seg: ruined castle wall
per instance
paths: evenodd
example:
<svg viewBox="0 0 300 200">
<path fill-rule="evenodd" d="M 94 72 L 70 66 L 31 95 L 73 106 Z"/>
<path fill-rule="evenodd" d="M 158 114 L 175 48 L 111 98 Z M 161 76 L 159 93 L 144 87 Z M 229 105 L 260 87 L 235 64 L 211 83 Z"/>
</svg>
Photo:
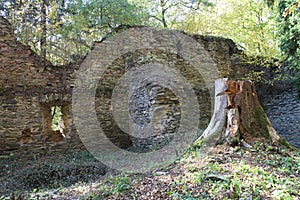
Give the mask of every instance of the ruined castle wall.
<svg viewBox="0 0 300 200">
<path fill-rule="evenodd" d="M 0 100 L 1 104 L 0 111 L 0 152 L 16 150 L 21 147 L 32 148 L 37 148 L 45 146 L 46 140 L 51 132 L 48 128 L 52 125 L 47 120 L 51 114 L 49 110 L 53 105 L 70 105 L 71 99 L 71 93 L 63 79 L 64 78 L 63 69 L 54 67 L 48 62 L 42 65 L 42 61 L 40 57 L 31 50 L 29 46 L 25 46 L 16 39 L 8 21 L 0 16 Z"/>
<path fill-rule="evenodd" d="M 33 87 L 36 88 L 45 86 L 46 82 L 38 71 L 40 69 L 37 67 L 38 61 L 36 56 L 32 55 L 33 52 L 27 47 L 19 43 L 14 36 L 9 23 L 5 19 L 1 18 L 0 23 L 0 56 L 0 82 L 1 86 L 0 90 L 1 96 L 0 95 L 1 106 L 0 113 L 1 117 L 0 128 L 0 133 L 1 141 L 0 150 L 7 149 L 14 149 L 20 146 L 23 133 L 28 135 L 27 140 L 30 140 L 41 132 L 40 127 L 41 117 L 40 109 L 38 103 L 38 96 L 34 90 L 29 88 Z"/>
<path fill-rule="evenodd" d="M 4 18 L 0 17 L 0 148 L 0 154 L 20 149 L 41 151 L 52 150 L 62 150 L 68 148 L 82 148 L 74 122 L 71 102 L 76 74 L 81 66 L 81 62 L 74 63 L 66 66 L 53 66 L 47 62 L 42 66 L 41 58 L 32 51 L 29 47 L 22 44 L 16 40 L 10 25 Z M 105 72 L 97 87 L 95 102 L 98 121 L 107 135 L 116 145 L 121 147 L 136 146 L 144 146 L 151 147 L 167 142 L 169 135 L 171 138 L 179 124 L 178 100 L 170 90 L 152 85 L 140 88 L 134 93 L 130 112 L 135 121 L 143 125 L 156 110 L 162 109 L 168 118 L 164 118 L 157 123 L 158 130 L 165 123 L 168 128 L 159 130 L 155 136 L 142 141 L 137 138 L 133 138 L 123 133 L 117 126 L 110 110 L 111 97 L 114 85 L 127 70 L 147 63 L 156 62 L 168 65 L 172 65 L 186 77 L 192 85 L 198 96 L 198 101 L 202 112 L 199 127 L 205 128 L 210 119 L 211 111 L 209 95 L 202 79 L 189 64 L 177 55 L 167 52 L 154 51 L 150 53 L 145 50 L 141 50 L 122 55 L 112 62 Z M 249 76 L 249 72 L 265 70 L 264 79 L 268 80 L 274 76 L 274 69 L 247 63 L 244 54 L 236 46 L 232 40 L 220 38 L 208 37 L 194 35 L 192 37 L 200 43 L 209 54 L 218 67 L 221 77 L 228 77 L 234 79 L 242 79 Z M 59 134 L 51 129 L 51 115 L 50 110 L 52 106 L 60 106 L 65 114 L 62 119 L 67 124 L 66 138 L 61 138 Z M 275 127 L 283 128 L 279 124 L 285 123 L 286 117 L 279 121 L 275 120 L 281 115 L 274 106 L 280 103 L 271 101 L 266 103 L 265 107 L 270 116 L 272 122 L 276 123 Z M 296 112 L 292 112 L 295 120 L 289 128 L 299 134 L 298 108 L 300 104 L 296 104 L 297 108 L 292 108 Z M 100 56 L 105 54 L 107 50 L 99 48 L 99 42 L 92 51 L 95 55 Z M 261 99 L 268 98 L 263 95 L 266 90 L 262 87 L 258 87 L 258 93 L 262 94 Z M 282 99 L 279 101 L 292 102 L 292 95 L 288 100 Z M 148 100 L 153 102 L 152 108 L 148 108 Z M 114 48 L 118 48 L 118 44 L 113 44 L 111 54 Z M 280 104 L 283 109 L 291 106 Z M 160 137 L 167 132 L 168 137 Z M 150 39 L 144 38 L 145 42 Z M 158 119 L 161 114 L 157 114 Z"/>
</svg>

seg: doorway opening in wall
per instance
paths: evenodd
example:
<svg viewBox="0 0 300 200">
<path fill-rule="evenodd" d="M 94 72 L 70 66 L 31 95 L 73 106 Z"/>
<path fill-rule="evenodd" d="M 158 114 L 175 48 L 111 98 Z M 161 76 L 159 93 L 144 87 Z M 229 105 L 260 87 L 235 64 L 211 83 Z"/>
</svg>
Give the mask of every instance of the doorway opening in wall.
<svg viewBox="0 0 300 200">
<path fill-rule="evenodd" d="M 51 107 L 51 126 L 52 130 L 57 131 L 58 131 L 63 135 L 61 136 L 65 137 L 64 130 L 65 130 L 65 126 L 63 118 L 62 108 L 63 107 L 59 106 L 56 105 Z"/>
</svg>

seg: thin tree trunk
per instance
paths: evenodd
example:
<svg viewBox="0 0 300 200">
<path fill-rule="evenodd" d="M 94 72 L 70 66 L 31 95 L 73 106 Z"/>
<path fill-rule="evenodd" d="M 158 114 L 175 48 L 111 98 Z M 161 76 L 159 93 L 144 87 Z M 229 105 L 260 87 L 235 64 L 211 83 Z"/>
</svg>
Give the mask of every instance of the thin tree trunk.
<svg viewBox="0 0 300 200">
<path fill-rule="evenodd" d="M 166 2 L 164 0 L 160 0 L 160 4 L 162 11 L 161 9 L 161 13 L 162 17 L 161 15 L 161 21 L 163 25 L 164 28 L 167 28 L 168 26 L 166 20 L 166 15 L 165 17 L 167 9 L 168 8 L 164 8 L 166 7 Z"/>
<path fill-rule="evenodd" d="M 47 45 L 46 42 L 47 34 L 46 19 L 47 15 L 46 8 L 46 4 L 44 0 L 41 3 L 41 24 L 42 34 L 40 40 L 40 50 L 43 63 L 44 64 L 45 64 L 46 58 L 46 49 Z"/>
</svg>

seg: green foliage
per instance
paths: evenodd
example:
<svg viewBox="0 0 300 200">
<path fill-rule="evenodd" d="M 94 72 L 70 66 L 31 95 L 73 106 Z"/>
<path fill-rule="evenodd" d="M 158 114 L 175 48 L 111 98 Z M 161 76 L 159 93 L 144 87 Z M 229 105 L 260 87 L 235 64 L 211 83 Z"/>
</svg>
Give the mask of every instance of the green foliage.
<svg viewBox="0 0 300 200">
<path fill-rule="evenodd" d="M 122 24 L 131 25 L 142 25 L 147 19 L 146 15 L 144 10 L 137 6 L 128 2 L 127 0 L 122 0 L 118 1 L 112 0 L 98 0 L 84 1 L 78 0 L 76 1 L 72 1 L 67 4 L 67 12 L 65 16 L 65 22 L 61 28 L 61 33 L 64 38 L 67 38 L 68 45 L 66 46 L 69 59 L 74 60 L 83 56 L 84 56 L 91 47 L 94 41 L 98 41 L 102 39 L 106 34 L 110 32 L 115 28 Z"/>
<path fill-rule="evenodd" d="M 4 0 L 0 5 L 0 13 L 8 19 L 12 24 L 13 28 L 18 39 L 25 44 L 32 46 L 30 47 L 40 55 L 43 47 L 42 44 L 42 40 L 44 39 L 48 40 L 47 49 L 49 54 L 51 41 L 57 40 L 58 38 L 56 30 L 63 24 L 62 16 L 64 15 L 64 1 L 60 0 L 51 0 L 47 1 L 43 0 L 31 0 L 27 1 L 17 0 Z M 46 11 L 43 13 L 43 9 L 45 5 Z M 43 15 L 46 14 L 44 22 L 43 20 Z M 46 28 L 46 33 L 44 28 L 44 27 Z"/>
<path fill-rule="evenodd" d="M 248 54 L 266 57 L 270 58 L 275 57 L 280 58 L 281 54 L 278 47 L 276 37 L 276 12 L 267 6 L 263 0 L 243 0 L 239 1 L 231 0 L 226 0 L 224 1 L 220 1 L 216 6 L 199 13 L 192 13 L 188 16 L 186 21 L 178 26 L 179 29 L 182 29 L 192 33 L 199 33 L 205 35 L 212 35 L 230 38 L 234 40 L 241 48 L 245 49 Z"/>
<path fill-rule="evenodd" d="M 175 193 L 171 195 L 175 200 L 196 200 L 196 198 L 193 198 L 189 193 L 185 195 L 186 194 L 181 194 Z"/>
<path fill-rule="evenodd" d="M 110 179 L 107 180 L 107 184 L 103 185 L 100 185 L 100 186 L 97 191 L 97 193 L 101 194 L 102 198 L 104 196 L 117 196 L 120 194 L 126 194 L 130 191 L 131 185 L 131 179 L 125 175 L 120 175 L 118 176 L 113 178 L 112 180 Z M 96 195 L 95 196 L 93 199 L 103 199 Z"/>
<path fill-rule="evenodd" d="M 10 193 L 20 194 L 19 187 L 24 192 L 26 199 L 49 199 L 53 198 L 60 199 L 71 198 L 94 199 L 151 199 L 155 197 L 178 199 L 263 199 L 267 197 L 273 199 L 298 199 L 300 187 L 299 183 L 300 161 L 300 153 L 268 142 L 256 142 L 251 150 L 242 148 L 234 150 L 229 147 L 223 146 L 208 154 L 206 149 L 202 149 L 202 156 L 194 156 L 199 153 L 199 149 L 192 149 L 182 157 L 183 161 L 165 168 L 163 173 L 130 174 L 118 173 L 114 176 L 102 176 L 106 169 L 99 163 L 86 151 L 69 154 L 66 153 L 48 157 L 38 156 L 32 160 L 32 155 L 27 159 L 15 155 L 1 156 L 0 163 L 3 169 L 0 173 L 0 177 L 4 181 L 4 185 L 0 185 L 0 191 L 10 189 Z M 0 196 L 0 199 L 7 199 L 6 196 Z"/>
<path fill-rule="evenodd" d="M 61 107 L 59 106 L 53 106 L 52 108 L 51 106 L 52 122 L 52 129 L 55 130 L 59 130 L 59 121 L 61 120 L 62 116 Z"/>
<path fill-rule="evenodd" d="M 35 52 L 41 55 L 41 38 L 46 38 L 46 58 L 58 66 L 73 61 L 80 60 L 90 49 L 94 41 L 100 40 L 106 34 L 111 31 L 116 27 L 122 24 L 135 24 L 139 25 L 144 23 L 147 19 L 145 14 L 145 10 L 125 0 L 115 1 L 117 0 L 92 0 L 88 1 L 76 0 L 72 1 L 56 0 L 31 0 L 27 1 L 15 0 L 4 0 L 0 5 L 0 13 L 7 18 L 12 24 L 18 39 L 26 45 L 30 45 Z M 41 18 L 42 14 L 42 5 L 46 6 L 46 21 L 44 24 Z M 46 28 L 46 32 L 44 32 L 44 25 Z"/>
<path fill-rule="evenodd" d="M 96 0 L 86 1 L 77 0 L 68 3 L 68 12 L 65 17 L 66 18 L 66 22 L 63 27 L 63 34 L 77 41 L 82 39 L 88 43 L 94 41 L 101 40 L 104 35 L 120 25 L 124 24 L 129 25 L 139 25 L 143 24 L 146 19 L 145 17 L 144 10 L 133 4 L 131 4 L 126 0 L 114 1 L 116 0 Z"/>
<path fill-rule="evenodd" d="M 199 172 L 194 174 L 194 179 L 196 183 L 201 184 L 205 179 L 206 172 L 205 171 L 201 171 Z"/>
<path fill-rule="evenodd" d="M 186 18 L 190 13 L 198 13 L 205 9 L 214 5 L 211 1 L 207 0 L 158 0 L 160 1 L 154 0 L 133 0 L 134 3 L 142 7 L 147 10 L 147 15 L 149 19 L 148 25 L 159 27 L 170 28 L 177 28 L 179 23 L 180 24 L 185 22 Z"/>
<path fill-rule="evenodd" d="M 129 190 L 131 186 L 130 181 L 131 181 L 130 178 L 125 176 L 126 177 L 116 177 L 113 182 L 114 186 L 113 190 L 113 194 L 122 193 L 129 191 Z"/>
<path fill-rule="evenodd" d="M 298 91 L 299 96 L 300 98 L 300 22 L 299 24 L 300 16 L 300 9 L 297 5 L 290 13 L 289 11 L 286 15 L 286 10 L 290 8 L 295 2 L 294 0 L 280 0 L 278 4 L 278 16 L 277 20 L 278 24 L 278 38 L 280 42 L 280 47 L 284 54 L 289 65 L 289 70 L 294 70 L 295 74 L 295 78 L 292 78 L 295 85 Z"/>
<path fill-rule="evenodd" d="M 240 1 L 228 0 L 213 4 L 207 0 L 162 0 L 158 1 L 154 0 L 148 1 L 144 0 L 140 1 L 134 0 L 92 0 L 88 1 L 78 0 L 71 1 L 55 0 L 19 1 L 21 0 L 4 0 L 0 5 L 0 13 L 9 19 L 16 31 L 18 39 L 24 43 L 31 46 L 37 53 L 41 53 L 41 39 L 46 35 L 43 31 L 43 24 L 41 20 L 41 11 L 43 3 L 46 7 L 46 22 L 47 58 L 55 64 L 64 64 L 73 61 L 80 60 L 90 49 L 94 41 L 99 41 L 108 33 L 121 24 L 136 25 L 148 25 L 178 29 L 193 33 L 208 34 L 231 38 L 241 46 L 246 49 L 248 53 L 268 57 L 280 57 L 280 53 L 276 41 L 275 11 L 266 5 L 272 1 L 261 0 L 257 1 L 253 0 L 249 1 L 245 0 Z"/>
</svg>

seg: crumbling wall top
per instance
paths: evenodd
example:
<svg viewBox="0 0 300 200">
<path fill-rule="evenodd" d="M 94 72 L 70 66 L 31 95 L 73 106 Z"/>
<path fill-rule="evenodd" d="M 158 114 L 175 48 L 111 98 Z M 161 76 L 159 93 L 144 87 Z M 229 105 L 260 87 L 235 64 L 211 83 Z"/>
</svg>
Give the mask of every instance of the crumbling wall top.
<svg viewBox="0 0 300 200">
<path fill-rule="evenodd" d="M 13 30 L 11 26 L 11 25 L 8 20 L 1 16 L 0 17 L 0 41 L 3 40 L 14 40 L 15 38 L 13 34 Z"/>
</svg>

